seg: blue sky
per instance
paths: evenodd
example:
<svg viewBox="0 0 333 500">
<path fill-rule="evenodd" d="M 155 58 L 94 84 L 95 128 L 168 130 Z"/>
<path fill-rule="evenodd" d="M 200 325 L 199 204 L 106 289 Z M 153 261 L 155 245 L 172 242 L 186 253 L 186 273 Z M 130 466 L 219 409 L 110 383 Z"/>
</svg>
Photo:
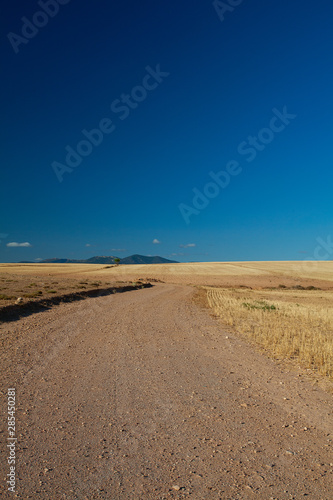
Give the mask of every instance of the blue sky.
<svg viewBox="0 0 333 500">
<path fill-rule="evenodd" d="M 333 5 L 330 1 L 240 1 L 238 6 L 228 9 L 203 0 L 121 2 L 64 0 L 57 2 L 4 0 L 1 6 L 1 52 L 3 64 L 1 102 L 2 116 L 0 262 L 11 262 L 53 257 L 86 258 L 96 255 L 159 255 L 181 261 L 278 260 L 299 260 L 312 257 L 318 236 L 325 240 L 332 232 L 332 137 L 333 39 L 331 25 Z M 231 161 L 235 167 L 226 186 L 213 185 L 210 174 L 229 171 Z M 66 146 L 80 155 L 68 162 Z M 200 191 L 201 203 L 194 199 Z M 271 121 L 280 114 L 285 117 Z"/>
</svg>

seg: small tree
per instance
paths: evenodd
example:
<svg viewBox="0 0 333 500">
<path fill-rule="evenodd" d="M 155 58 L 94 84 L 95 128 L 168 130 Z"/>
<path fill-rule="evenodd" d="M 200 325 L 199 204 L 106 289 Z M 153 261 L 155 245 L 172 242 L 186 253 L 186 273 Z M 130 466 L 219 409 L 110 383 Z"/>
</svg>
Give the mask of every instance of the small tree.
<svg viewBox="0 0 333 500">
<path fill-rule="evenodd" d="M 114 258 L 114 261 L 117 266 L 120 264 L 120 258 Z"/>
</svg>

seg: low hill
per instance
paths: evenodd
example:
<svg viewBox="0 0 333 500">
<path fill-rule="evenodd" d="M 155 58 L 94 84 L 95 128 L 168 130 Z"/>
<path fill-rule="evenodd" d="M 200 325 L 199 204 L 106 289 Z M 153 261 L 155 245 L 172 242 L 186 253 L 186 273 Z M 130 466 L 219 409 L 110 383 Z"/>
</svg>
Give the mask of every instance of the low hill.
<svg viewBox="0 0 333 500">
<path fill-rule="evenodd" d="M 113 256 L 95 256 L 88 259 L 79 260 L 62 258 L 57 258 L 45 259 L 39 262 L 43 264 L 103 264 L 107 265 L 114 264 L 117 257 Z M 125 258 L 120 259 L 120 264 L 155 264 L 172 263 L 176 263 L 176 261 L 170 260 L 157 256 L 145 256 L 136 254 Z M 19 263 L 35 263 L 28 261 L 22 261 Z"/>
<path fill-rule="evenodd" d="M 62 258 L 49 258 L 51 259 L 46 259 L 39 262 L 42 263 L 52 263 L 50 264 L 57 263 L 82 263 L 85 261 L 79 260 L 74 260 Z"/>
<path fill-rule="evenodd" d="M 124 258 L 120 260 L 120 264 L 154 264 L 173 263 L 177 263 L 177 261 L 170 260 L 157 256 L 145 256 L 136 254 L 131 256 Z"/>
</svg>

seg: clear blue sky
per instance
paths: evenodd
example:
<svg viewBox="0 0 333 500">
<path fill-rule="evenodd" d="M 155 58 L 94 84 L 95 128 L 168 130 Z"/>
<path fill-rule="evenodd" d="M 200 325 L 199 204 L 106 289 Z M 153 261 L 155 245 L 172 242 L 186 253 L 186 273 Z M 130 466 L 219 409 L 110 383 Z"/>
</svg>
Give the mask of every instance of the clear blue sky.
<svg viewBox="0 0 333 500">
<path fill-rule="evenodd" d="M 123 257 L 132 254 L 159 255 L 181 261 L 270 260 L 298 260 L 313 256 L 317 238 L 332 235 L 333 210 L 332 205 L 333 165 L 332 133 L 333 43 L 332 27 L 333 5 L 331 1 L 245 0 L 231 10 L 216 9 L 212 1 L 196 0 L 168 1 L 124 0 L 120 2 L 77 0 L 50 2 L 3 0 L 1 7 L 2 92 L 0 261 L 5 262 L 55 257 L 86 258 L 96 255 L 116 255 Z M 209 173 L 224 171 L 232 165 L 234 169 L 227 186 L 217 187 Z M 66 161 L 67 145 L 87 156 L 76 157 L 76 167 Z M 104 131 L 87 138 L 83 132 L 102 127 Z M 209 199 L 195 196 L 193 189 L 215 195 Z M 272 119 L 285 109 L 292 118 Z"/>
</svg>

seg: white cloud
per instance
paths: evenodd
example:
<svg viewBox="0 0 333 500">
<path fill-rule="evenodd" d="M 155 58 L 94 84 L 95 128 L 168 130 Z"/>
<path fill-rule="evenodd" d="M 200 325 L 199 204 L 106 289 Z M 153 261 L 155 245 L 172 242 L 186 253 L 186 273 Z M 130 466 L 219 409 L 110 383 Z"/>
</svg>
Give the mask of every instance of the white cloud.
<svg viewBox="0 0 333 500">
<path fill-rule="evenodd" d="M 155 238 L 152 243 L 155 244 L 161 244 L 161 242 L 157 239 Z"/>
<path fill-rule="evenodd" d="M 91 247 L 91 244 L 88 243 L 84 246 L 88 247 Z"/>
<path fill-rule="evenodd" d="M 15 242 L 14 242 L 7 243 L 6 247 L 32 247 L 32 245 L 28 242 L 19 243 Z"/>
<path fill-rule="evenodd" d="M 118 252 L 125 252 L 126 250 L 127 249 L 112 248 L 111 251 Z"/>
<path fill-rule="evenodd" d="M 44 260 L 41 258 L 35 258 L 34 260 L 37 262 Z"/>
<path fill-rule="evenodd" d="M 178 245 L 181 247 L 179 248 L 183 248 L 196 247 L 196 244 L 194 243 L 188 243 L 190 244 L 185 244 L 185 245 L 183 244 Z"/>
</svg>

